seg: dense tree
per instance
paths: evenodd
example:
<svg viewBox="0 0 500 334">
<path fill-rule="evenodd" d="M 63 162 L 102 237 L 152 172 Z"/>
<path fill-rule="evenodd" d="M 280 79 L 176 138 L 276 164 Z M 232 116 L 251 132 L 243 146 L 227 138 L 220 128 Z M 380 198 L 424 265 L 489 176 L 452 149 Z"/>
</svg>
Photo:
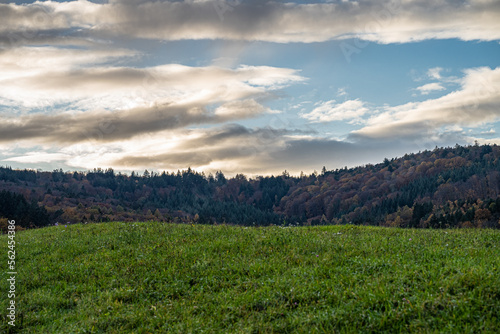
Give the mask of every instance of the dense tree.
<svg viewBox="0 0 500 334">
<path fill-rule="evenodd" d="M 24 196 L 20 194 L 13 193 L 9 191 L 2 190 L 0 193 L 0 217 L 11 219 L 16 221 L 16 224 L 22 227 L 28 227 L 35 226 L 39 227 L 49 225 L 50 217 L 45 208 L 40 206 L 34 201 L 28 203 Z"/>
<path fill-rule="evenodd" d="M 428 227 L 439 228 L 460 226 L 499 227 L 500 211 L 500 148 L 496 146 L 457 146 L 453 148 L 442 148 L 406 155 L 401 158 L 386 159 L 379 164 L 353 168 L 345 168 L 328 171 L 325 167 L 318 173 L 293 177 L 286 170 L 280 175 L 250 179 L 241 174 L 229 179 L 220 171 L 207 176 L 190 168 L 175 173 L 144 171 L 142 175 L 133 172 L 130 176 L 99 168 L 83 173 L 79 172 L 65 173 L 61 169 L 50 172 L 15 170 L 9 167 L 0 168 L 0 189 L 4 190 L 1 204 L 3 216 L 14 217 L 25 225 L 33 224 L 40 226 L 63 219 L 72 222 L 122 220 L 128 221 L 155 219 L 159 220 L 190 221 L 194 219 L 201 223 L 230 223 L 250 225 L 280 224 L 284 221 L 302 224 L 350 223 L 410 227 Z"/>
</svg>

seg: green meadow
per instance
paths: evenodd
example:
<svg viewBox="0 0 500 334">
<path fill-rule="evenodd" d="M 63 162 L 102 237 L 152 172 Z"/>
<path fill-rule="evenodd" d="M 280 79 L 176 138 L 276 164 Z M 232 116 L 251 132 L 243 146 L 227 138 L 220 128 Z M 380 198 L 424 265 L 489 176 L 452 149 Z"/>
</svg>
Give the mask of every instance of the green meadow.
<svg viewBox="0 0 500 334">
<path fill-rule="evenodd" d="M 483 229 L 423 230 L 351 226 L 301 227 L 254 227 L 115 222 L 111 223 L 51 227 L 16 232 L 16 327 L 8 326 L 7 235 L 0 235 L 2 273 L 0 297 L 1 317 L 0 332 L 5 333 L 404 333 L 499 333 L 500 326 L 500 231 Z"/>
</svg>

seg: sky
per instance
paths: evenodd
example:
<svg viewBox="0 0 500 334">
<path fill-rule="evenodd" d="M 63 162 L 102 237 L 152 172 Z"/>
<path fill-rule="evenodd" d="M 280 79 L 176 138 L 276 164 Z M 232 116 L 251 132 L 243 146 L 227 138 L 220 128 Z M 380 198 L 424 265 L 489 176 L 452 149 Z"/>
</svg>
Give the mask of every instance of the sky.
<svg viewBox="0 0 500 334">
<path fill-rule="evenodd" d="M 280 174 L 285 170 L 294 175 L 327 169 L 359 166 L 437 147 L 478 143 L 500 144 L 500 0 L 378 0 L 283 1 L 201 0 L 173 1 L 124 0 L 80 1 L 0 1 L 0 165 L 18 168 L 73 171 L 112 168 L 116 171 L 175 171 L 190 168 L 208 174 L 220 170 L 229 175 L 240 173 L 250 176 Z"/>
</svg>

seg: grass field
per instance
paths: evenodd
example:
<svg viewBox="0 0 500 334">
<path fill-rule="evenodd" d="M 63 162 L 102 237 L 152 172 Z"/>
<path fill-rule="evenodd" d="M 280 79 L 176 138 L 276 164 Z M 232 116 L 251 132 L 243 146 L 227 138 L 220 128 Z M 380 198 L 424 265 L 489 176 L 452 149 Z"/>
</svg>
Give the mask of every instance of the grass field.
<svg viewBox="0 0 500 334">
<path fill-rule="evenodd" d="M 17 314 L 15 331 L 7 323 L 7 239 L 5 235 L 0 236 L 2 272 L 0 305 L 2 318 L 0 332 L 43 333 L 288 333 L 414 332 L 493 333 L 500 332 L 500 231 L 486 230 L 419 230 L 345 226 L 283 228 L 279 227 L 249 228 L 230 226 L 177 225 L 162 223 L 117 223 L 61 226 L 18 232 L 16 236 L 17 276 L 16 296 Z"/>
</svg>

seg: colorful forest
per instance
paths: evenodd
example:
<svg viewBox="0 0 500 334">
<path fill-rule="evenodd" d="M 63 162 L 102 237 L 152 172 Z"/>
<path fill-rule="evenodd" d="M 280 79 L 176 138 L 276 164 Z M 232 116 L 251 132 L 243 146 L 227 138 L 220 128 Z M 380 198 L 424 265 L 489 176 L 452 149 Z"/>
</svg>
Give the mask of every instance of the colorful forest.
<svg viewBox="0 0 500 334">
<path fill-rule="evenodd" d="M 9 167 L 0 167 L 0 217 L 15 219 L 21 227 L 36 227 L 59 223 L 74 223 L 120 221 L 158 221 L 191 222 L 203 224 L 276 225 L 312 225 L 347 224 L 426 228 L 479 227 L 500 228 L 500 146 L 459 146 L 435 149 L 386 160 L 381 163 L 348 169 L 327 170 L 324 166 L 321 172 L 308 175 L 292 176 L 285 170 L 282 175 L 248 178 L 242 174 L 228 179 L 222 172 L 207 175 L 189 169 L 172 173 L 146 171 L 129 175 L 115 172 L 111 169 L 96 169 L 86 172 L 15 170 Z"/>
</svg>

